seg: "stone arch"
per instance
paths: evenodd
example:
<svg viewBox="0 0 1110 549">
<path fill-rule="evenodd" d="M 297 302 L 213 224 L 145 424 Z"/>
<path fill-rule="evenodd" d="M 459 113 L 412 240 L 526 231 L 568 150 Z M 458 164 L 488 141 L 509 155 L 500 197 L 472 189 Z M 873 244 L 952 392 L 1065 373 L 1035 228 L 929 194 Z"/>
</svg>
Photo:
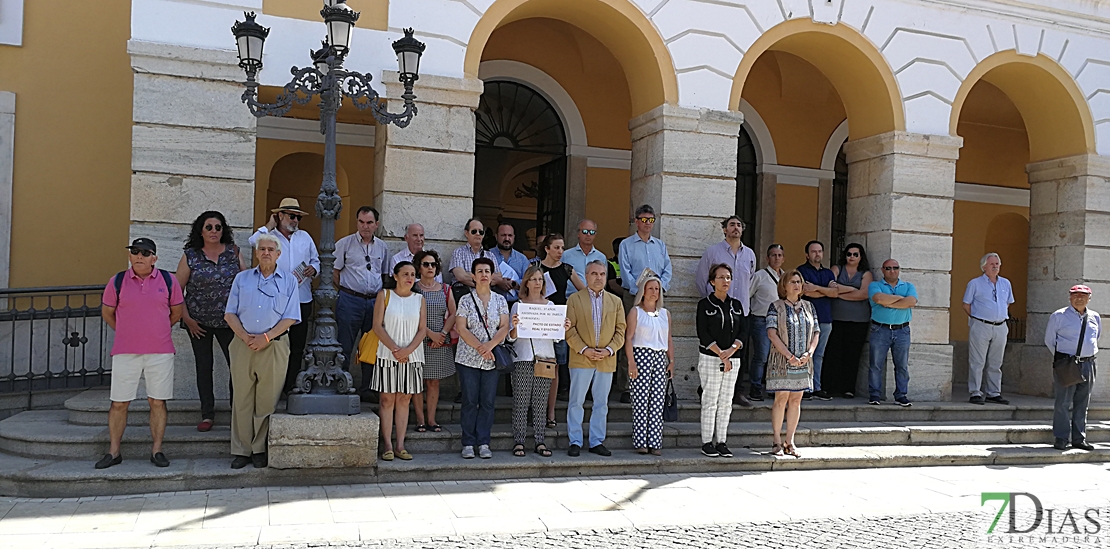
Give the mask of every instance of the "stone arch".
<svg viewBox="0 0 1110 549">
<path fill-rule="evenodd" d="M 848 117 L 852 122 L 850 139 L 855 140 L 897 130 L 905 130 L 905 116 L 899 88 L 893 72 L 880 51 L 869 39 L 844 24 L 828 25 L 815 23 L 807 19 L 798 19 L 779 24 L 762 34 L 745 53 L 735 75 L 729 103 L 730 109 L 739 110 L 742 92 L 749 72 L 761 54 L 771 50 L 782 51 L 799 57 L 818 68 L 832 84 L 843 101 Z"/>
<path fill-rule="evenodd" d="M 526 63 L 512 60 L 491 60 L 480 63 L 478 77 L 484 81 L 495 80 L 509 81 L 525 85 L 534 90 L 546 99 L 555 109 L 562 121 L 567 141 L 567 154 L 573 154 L 573 148 L 588 146 L 585 124 L 577 106 L 570 94 L 552 77 L 540 69 Z"/>
<path fill-rule="evenodd" d="M 837 156 L 840 154 L 841 148 L 848 138 L 850 132 L 847 118 L 837 127 L 831 135 L 825 147 L 821 162 L 821 170 L 834 170 L 836 166 Z"/>
<path fill-rule="evenodd" d="M 771 133 L 766 123 L 755 108 L 745 100 L 741 99 L 738 109 L 744 116 L 743 126 L 747 129 L 754 143 L 758 164 L 777 164 L 777 154 Z"/>
<path fill-rule="evenodd" d="M 952 135 L 956 135 L 962 109 L 972 88 L 980 81 L 988 82 L 1003 91 L 1019 110 L 1025 123 L 1029 141 L 1029 161 L 1034 162 L 1096 152 L 1094 121 L 1088 105 L 1078 85 L 1066 69 L 1042 54 L 1035 56 L 1018 55 L 1013 49 L 991 55 L 978 64 L 963 81 L 952 106 L 949 129 Z"/>
<path fill-rule="evenodd" d="M 664 103 L 674 105 L 678 104 L 678 90 L 677 77 L 670 54 L 658 31 L 641 10 L 629 0 L 577 0 L 573 3 L 562 0 L 496 0 L 486 11 L 475 27 L 468 42 L 464 62 L 464 72 L 467 76 L 478 77 L 480 70 L 482 53 L 489 38 L 498 27 L 514 21 L 530 18 L 548 18 L 560 20 L 580 28 L 593 36 L 608 48 L 620 62 L 629 85 L 634 116 L 646 112 Z"/>
<path fill-rule="evenodd" d="M 315 210 L 315 206 L 322 179 L 324 158 L 322 154 L 310 152 L 294 152 L 281 157 L 272 166 L 268 175 L 263 220 L 269 214 L 269 210 L 276 207 L 282 198 L 289 197 L 297 198 L 300 203 L 301 209 L 312 214 L 301 220 L 301 228 L 308 232 L 315 238 L 319 238 L 320 223 Z M 342 215 L 353 213 L 350 209 L 348 174 L 341 164 L 336 164 L 336 181 L 339 195 L 343 200 L 344 211 Z"/>
</svg>

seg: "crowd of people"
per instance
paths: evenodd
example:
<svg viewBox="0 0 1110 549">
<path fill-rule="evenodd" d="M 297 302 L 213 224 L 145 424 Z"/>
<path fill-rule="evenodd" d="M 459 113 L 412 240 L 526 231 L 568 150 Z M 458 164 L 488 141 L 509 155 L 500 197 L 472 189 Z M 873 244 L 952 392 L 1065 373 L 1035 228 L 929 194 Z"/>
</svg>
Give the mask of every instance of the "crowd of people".
<svg viewBox="0 0 1110 549">
<path fill-rule="evenodd" d="M 613 242 L 614 257 L 608 258 L 594 246 L 598 225 L 587 218 L 576 225 L 576 246 L 566 250 L 563 234 L 537 237 L 535 259 L 516 250 L 515 226 L 503 222 L 491 234 L 479 219 L 470 219 L 462 229 L 466 243 L 454 250 L 446 264 L 434 250 L 424 250 L 424 228 L 415 222 L 405 228 L 405 246 L 394 254 L 376 234 L 382 215 L 368 205 L 356 210 L 357 231 L 336 241 L 334 271 L 339 293 L 335 313 L 344 370 L 359 362 L 359 394 L 378 397 L 384 460 L 414 459 L 404 446 L 411 402 L 418 432 L 443 430 L 436 418 L 442 380 L 457 375 L 460 387 L 462 458 L 491 458 L 490 440 L 499 381 L 506 373 L 512 393 L 513 456 L 524 457 L 529 428 L 534 453 L 551 457 L 545 431 L 556 426 L 555 401 L 567 400 L 568 455 L 612 455 L 605 445 L 609 392 L 632 406 L 634 448 L 639 454 L 661 455 L 664 402 L 676 363 L 672 316 L 663 304 L 674 274 L 666 243 L 651 234 L 659 218 L 647 203 L 635 209 L 635 233 Z M 122 462 L 120 447 L 129 402 L 136 398 L 139 379 L 145 377 L 153 442 L 150 461 L 162 468 L 170 463 L 160 448 L 166 422 L 165 401 L 173 396 L 173 325 L 180 320 L 193 348 L 201 406 L 200 432 L 214 427 L 213 342 L 218 343 L 231 368 L 231 467 L 265 467 L 269 418 L 282 395 L 291 392 L 302 361 L 312 305 L 312 282 L 321 267 L 316 244 L 298 225 L 305 215 L 296 199 L 286 197 L 250 238 L 255 264 L 235 244 L 225 217 L 217 211 L 204 212 L 194 221 L 175 275 L 155 268 L 157 246 L 148 238 L 136 238 L 128 248 L 131 267 L 108 282 L 102 299 L 104 320 L 116 331 L 109 422 L 110 448 L 95 466 L 102 469 Z M 762 269 L 753 250 L 742 242 L 744 220 L 732 215 L 721 222 L 724 239 L 705 250 L 693 274 L 701 299 L 696 305 L 703 455 L 730 458 L 726 437 L 734 401 L 747 407 L 773 393 L 771 454 L 800 456 L 794 439 L 803 400 L 853 399 L 865 383 L 871 406 L 884 402 L 884 369 L 891 356 L 895 371 L 894 404 L 909 407 L 911 321 L 918 298 L 915 286 L 901 277 L 899 261 L 887 258 L 874 273 L 863 245 L 846 244 L 832 268 L 824 268 L 825 244 L 815 240 L 805 245 L 805 264 L 784 270 L 784 246 L 771 244 Z M 1091 448 L 1085 438 L 1086 412 L 1094 379 L 1100 316 L 1086 307 L 1092 290 L 1079 284 L 1069 291 L 1071 305 L 1052 314 L 1044 339 L 1064 368 L 1055 368 L 1055 448 Z M 999 275 L 1002 258 L 991 252 L 980 261 L 983 275 L 968 282 L 963 301 L 969 320 L 969 402 L 1007 404 L 1001 393 L 1001 367 L 1013 294 L 1009 281 Z M 521 306 L 565 305 L 562 338 L 517 337 Z M 367 332 L 378 340 L 369 357 L 355 348 Z M 863 344 L 870 341 L 865 382 L 857 383 Z M 582 432 L 586 399 L 592 399 L 588 433 Z M 747 397 L 740 387 L 747 372 Z"/>
</svg>

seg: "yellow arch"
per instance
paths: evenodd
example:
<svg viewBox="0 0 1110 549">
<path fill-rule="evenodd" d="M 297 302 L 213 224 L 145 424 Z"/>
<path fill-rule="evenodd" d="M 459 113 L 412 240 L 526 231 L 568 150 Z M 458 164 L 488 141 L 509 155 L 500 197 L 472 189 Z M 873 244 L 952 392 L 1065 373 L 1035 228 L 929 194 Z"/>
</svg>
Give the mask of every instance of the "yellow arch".
<svg viewBox="0 0 1110 549">
<path fill-rule="evenodd" d="M 762 54 L 770 50 L 783 51 L 798 56 L 818 68 L 835 87 L 843 102 L 849 121 L 850 139 L 854 140 L 896 130 L 905 130 L 905 116 L 899 88 L 893 72 L 876 46 L 862 34 L 843 24 L 829 25 L 813 23 L 810 19 L 797 19 L 779 24 L 761 35 L 745 53 L 734 77 L 729 104 L 731 110 L 738 110 L 745 82 L 752 67 Z"/>
<path fill-rule="evenodd" d="M 621 63 L 630 90 L 633 113 L 639 115 L 665 103 L 678 104 L 678 90 L 677 77 L 670 54 L 657 30 L 638 7 L 628 0 L 497 0 L 487 10 L 476 26 L 469 40 L 464 61 L 464 71 L 467 76 L 477 77 L 483 51 L 491 35 L 498 27 L 514 21 L 530 18 L 548 18 L 560 20 L 580 28 L 590 34 L 605 45 Z"/>
<path fill-rule="evenodd" d="M 956 135 L 961 112 L 970 90 L 981 80 L 988 82 L 1003 91 L 1016 106 L 1024 121 L 1029 142 L 1030 162 L 1034 162 L 1096 152 L 1093 116 L 1082 93 L 1072 76 L 1056 62 L 1042 54 L 1034 57 L 1018 55 L 1013 49 L 991 55 L 978 64 L 963 81 L 954 100 L 950 120 L 950 134 Z"/>
</svg>

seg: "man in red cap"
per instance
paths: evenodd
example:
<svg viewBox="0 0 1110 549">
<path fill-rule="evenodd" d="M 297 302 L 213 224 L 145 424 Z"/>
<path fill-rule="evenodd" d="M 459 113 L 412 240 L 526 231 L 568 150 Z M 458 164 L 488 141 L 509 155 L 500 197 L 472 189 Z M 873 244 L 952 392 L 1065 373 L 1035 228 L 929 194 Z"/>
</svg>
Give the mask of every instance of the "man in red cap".
<svg viewBox="0 0 1110 549">
<path fill-rule="evenodd" d="M 1092 291 L 1087 285 L 1074 285 L 1069 292 L 1071 305 L 1056 311 L 1050 316 L 1045 335 L 1045 344 L 1053 353 L 1055 358 L 1068 357 L 1077 357 L 1084 381 L 1064 387 L 1054 374 L 1055 407 L 1053 423 L 1054 449 L 1067 450 L 1070 441 L 1071 447 L 1089 451 L 1095 449 L 1085 438 L 1087 412 L 1096 371 L 1095 356 L 1098 351 L 1098 339 L 1101 334 L 1101 320 L 1099 314 L 1087 307 Z"/>
</svg>

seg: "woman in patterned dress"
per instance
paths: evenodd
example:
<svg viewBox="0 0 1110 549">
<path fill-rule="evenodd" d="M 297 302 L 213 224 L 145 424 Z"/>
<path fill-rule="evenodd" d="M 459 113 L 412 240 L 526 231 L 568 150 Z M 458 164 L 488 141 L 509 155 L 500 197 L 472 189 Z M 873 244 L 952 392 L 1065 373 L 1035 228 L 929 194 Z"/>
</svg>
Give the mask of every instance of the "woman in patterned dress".
<svg viewBox="0 0 1110 549">
<path fill-rule="evenodd" d="M 809 302 L 801 299 L 804 278 L 796 269 L 784 273 L 779 282 L 778 293 L 781 299 L 773 302 L 769 308 L 767 318 L 767 333 L 773 349 L 769 359 L 766 375 L 766 389 L 775 394 L 772 412 L 773 455 L 780 456 L 786 454 L 799 457 L 794 442 L 794 436 L 800 417 L 800 408 L 803 392 L 812 390 L 813 380 L 812 357 L 819 340 L 820 330 L 815 310 Z M 785 415 L 786 425 L 785 443 L 780 435 Z"/>
<path fill-rule="evenodd" d="M 633 414 L 633 445 L 639 454 L 661 455 L 663 414 L 667 378 L 673 377 L 674 352 L 669 311 L 663 308 L 663 299 L 660 279 L 652 271 L 646 270 L 638 282 L 638 291 L 634 305 L 627 316 L 625 353 L 628 363 L 631 401 Z"/>
<path fill-rule="evenodd" d="M 393 290 L 385 289 L 379 291 L 375 305 L 373 328 L 379 339 L 377 358 L 370 388 L 380 393 L 379 407 L 380 421 L 384 450 L 381 460 L 392 461 L 395 457 L 411 461 L 412 455 L 403 448 L 411 395 L 420 393 L 423 389 L 424 340 L 427 332 L 426 309 L 423 296 L 413 290 L 416 279 L 415 267 L 409 261 L 401 261 L 393 268 L 393 276 L 397 286 Z M 390 437 L 394 432 L 396 436 L 396 447 Z"/>
<path fill-rule="evenodd" d="M 509 312 L 504 296 L 491 291 L 490 285 L 496 268 L 492 260 L 485 257 L 479 257 L 472 261 L 471 270 L 475 284 L 474 289 L 459 299 L 456 328 L 460 337 L 456 358 L 456 366 L 462 391 L 462 404 L 460 421 L 462 433 L 462 458 L 468 459 L 474 458 L 477 445 L 477 455 L 483 459 L 492 458 L 493 454 L 489 447 L 494 419 L 494 408 L 497 386 L 500 375 L 495 367 L 493 349 L 507 338 L 510 327 Z"/>
<path fill-rule="evenodd" d="M 185 293 L 185 307 L 182 321 L 189 334 L 195 360 L 197 386 L 201 405 L 201 420 L 197 427 L 197 431 L 208 432 L 214 424 L 213 339 L 217 341 L 229 365 L 229 344 L 235 336 L 224 319 L 224 311 L 234 278 L 242 270 L 249 268 L 249 259 L 242 257 L 233 239 L 232 231 L 223 214 L 217 211 L 206 211 L 196 218 L 184 247 L 185 251 L 176 270 L 176 276 Z"/>
<path fill-rule="evenodd" d="M 413 400 L 417 421 L 416 432 L 441 432 L 442 428 L 435 419 L 440 390 L 440 381 L 455 374 L 454 357 L 455 353 L 451 338 L 451 332 L 456 320 L 456 307 L 450 285 L 436 281 L 436 277 L 441 271 L 441 263 L 438 253 L 433 250 L 426 250 L 416 253 L 413 260 L 419 276 L 415 289 L 424 296 L 427 310 L 427 332 L 424 342 L 424 356 L 425 360 L 423 372 L 425 393 L 414 395 Z"/>
</svg>

